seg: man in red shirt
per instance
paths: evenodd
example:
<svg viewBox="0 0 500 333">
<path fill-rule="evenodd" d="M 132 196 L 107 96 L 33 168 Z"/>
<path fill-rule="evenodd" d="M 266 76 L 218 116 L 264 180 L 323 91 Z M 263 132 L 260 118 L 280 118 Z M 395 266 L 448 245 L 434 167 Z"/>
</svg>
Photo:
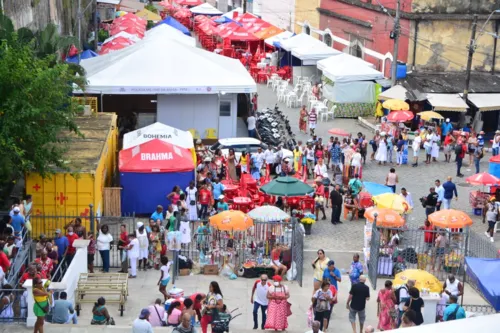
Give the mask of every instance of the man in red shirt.
<svg viewBox="0 0 500 333">
<path fill-rule="evenodd" d="M 124 223 L 120 227 L 120 237 L 118 247 L 119 245 L 121 260 L 121 268 L 120 273 L 128 273 L 127 248 L 129 244 L 129 240 L 128 236 L 127 227 Z"/>
<path fill-rule="evenodd" d="M 201 317 L 202 317 L 201 313 L 202 305 L 203 300 L 206 298 L 206 295 L 202 293 L 195 293 L 189 297 L 192 301 L 193 299 L 193 309 L 196 313 L 198 318 L 198 321 L 201 321 Z"/>
<path fill-rule="evenodd" d="M 73 232 L 73 227 L 69 226 L 67 230 L 67 234 L 66 237 L 68 240 L 69 245 L 67 249 L 66 257 L 67 267 L 70 265 L 73 258 L 76 253 L 76 249 L 77 248 L 73 247 L 73 242 L 79 238 L 77 234 Z"/>
<path fill-rule="evenodd" d="M 467 151 L 467 147 L 465 143 L 466 141 L 466 136 L 463 132 L 460 140 L 458 140 L 457 145 L 457 146 L 461 146 L 461 148 L 462 148 L 460 153 L 457 153 L 458 149 L 456 147 L 455 149 L 456 155 L 457 173 L 457 177 L 462 177 L 465 175 L 461 174 L 462 161 Z"/>
<path fill-rule="evenodd" d="M 22 286 L 26 280 L 30 279 L 39 278 L 41 279 L 42 278 L 41 274 L 38 273 L 35 265 L 31 264 L 28 268 L 27 270 L 22 276 L 19 282 L 19 286 L 22 287 Z"/>
<path fill-rule="evenodd" d="M 429 250 L 430 249 L 433 247 L 435 236 L 434 228 L 426 218 L 424 226 L 419 229 L 424 230 L 424 242 Z"/>
<path fill-rule="evenodd" d="M 4 252 L 4 250 L 5 242 L 1 241 L 3 242 L 0 242 L 0 266 L 6 275 L 10 268 L 10 261 L 8 257 Z"/>
<path fill-rule="evenodd" d="M 43 250 L 40 257 L 34 260 L 36 264 L 41 266 L 41 274 L 44 275 L 48 279 L 52 278 L 51 277 L 51 273 L 53 269 L 53 263 L 51 259 L 49 258 L 46 250 Z"/>
<path fill-rule="evenodd" d="M 199 200 L 201 206 L 200 213 L 199 212 L 200 219 L 204 219 L 207 217 L 208 213 L 208 208 L 212 201 L 212 195 L 211 191 L 207 189 L 206 185 L 202 185 L 201 190 L 200 188 L 198 200 Z"/>
</svg>

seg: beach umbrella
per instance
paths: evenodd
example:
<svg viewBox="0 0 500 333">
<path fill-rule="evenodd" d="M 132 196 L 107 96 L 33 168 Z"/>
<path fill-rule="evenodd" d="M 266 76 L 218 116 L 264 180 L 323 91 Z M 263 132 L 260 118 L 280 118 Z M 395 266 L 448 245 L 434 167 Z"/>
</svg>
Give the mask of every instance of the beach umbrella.
<svg viewBox="0 0 500 333">
<path fill-rule="evenodd" d="M 492 186 L 497 185 L 500 183 L 500 179 L 486 172 L 482 172 L 468 177 L 466 178 L 466 182 L 473 185 Z"/>
<path fill-rule="evenodd" d="M 421 291 L 423 289 L 427 289 L 431 292 L 440 293 L 442 292 L 442 284 L 437 277 L 426 271 L 417 269 L 408 269 L 397 274 L 396 275 L 392 285 L 396 286 L 404 285 L 410 280 L 415 280 L 415 287 Z"/>
<path fill-rule="evenodd" d="M 372 182 L 363 182 L 363 186 L 366 193 L 367 192 L 373 196 L 376 196 L 382 194 L 389 193 L 393 193 L 391 188 L 382 184 L 380 184 Z"/>
<path fill-rule="evenodd" d="M 296 178 L 287 176 L 288 177 L 279 177 L 261 187 L 260 190 L 264 193 L 269 195 L 289 197 L 292 196 L 302 196 L 314 192 L 314 188 Z"/>
<path fill-rule="evenodd" d="M 248 212 L 248 216 L 252 218 L 255 221 L 269 222 L 270 221 L 283 221 L 288 219 L 291 217 L 287 213 L 275 206 L 264 206 L 258 207 Z"/>
<path fill-rule="evenodd" d="M 432 119 L 443 119 L 445 118 L 438 113 L 434 111 L 424 111 L 417 114 L 421 117 L 422 120 L 429 121 Z"/>
<path fill-rule="evenodd" d="M 405 199 L 401 195 L 393 193 L 385 193 L 373 197 L 372 199 L 374 203 L 377 208 L 385 208 L 392 209 L 399 213 L 405 213 L 410 212 L 411 208 Z"/>
<path fill-rule="evenodd" d="M 405 122 L 410 120 L 414 118 L 414 116 L 412 112 L 410 111 L 408 111 L 404 110 L 406 111 L 395 111 L 388 114 L 387 119 L 389 122 Z"/>
<path fill-rule="evenodd" d="M 446 209 L 437 211 L 429 215 L 428 219 L 431 224 L 437 227 L 445 229 L 448 228 L 463 228 L 472 225 L 473 223 L 472 219 L 468 215 L 468 214 L 462 211 L 453 209 Z"/>
<path fill-rule="evenodd" d="M 216 229 L 223 231 L 244 231 L 248 229 L 254 225 L 253 220 L 246 214 L 240 211 L 232 210 L 227 210 L 210 217 L 209 220 L 210 225 Z"/>
<path fill-rule="evenodd" d="M 369 222 L 373 223 L 375 220 L 375 214 L 376 216 L 376 226 L 379 227 L 394 228 L 398 228 L 404 226 L 405 221 L 401 215 L 395 211 L 391 209 L 379 208 L 374 207 L 370 207 L 365 210 L 364 216 Z"/>
<path fill-rule="evenodd" d="M 392 111 L 403 110 L 409 110 L 409 104 L 401 100 L 393 99 L 389 99 L 382 104 L 383 107 Z"/>
<path fill-rule="evenodd" d="M 333 129 L 328 130 L 328 133 L 333 135 L 344 136 L 349 136 L 349 133 L 346 131 L 342 129 L 337 128 L 333 128 Z"/>
</svg>

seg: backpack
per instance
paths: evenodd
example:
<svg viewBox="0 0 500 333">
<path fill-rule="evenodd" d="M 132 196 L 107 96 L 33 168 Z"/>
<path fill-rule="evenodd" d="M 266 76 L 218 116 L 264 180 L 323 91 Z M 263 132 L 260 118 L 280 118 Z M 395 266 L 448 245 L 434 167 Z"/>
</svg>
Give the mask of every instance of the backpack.
<svg viewBox="0 0 500 333">
<path fill-rule="evenodd" d="M 462 154 L 463 148 L 462 150 L 462 145 L 460 144 L 456 144 L 454 148 L 455 154 L 458 155 Z"/>
<path fill-rule="evenodd" d="M 400 287 L 395 290 L 396 304 L 400 304 L 401 303 L 400 294 L 401 289 L 405 288 L 408 293 L 408 288 L 404 285 Z"/>
<path fill-rule="evenodd" d="M 478 158 L 481 159 L 484 157 L 484 149 L 482 148 L 480 148 L 480 150 Z"/>
<path fill-rule="evenodd" d="M 457 314 L 460 307 L 458 304 L 457 305 L 454 311 L 448 316 L 447 321 L 456 320 L 457 318 Z"/>
</svg>

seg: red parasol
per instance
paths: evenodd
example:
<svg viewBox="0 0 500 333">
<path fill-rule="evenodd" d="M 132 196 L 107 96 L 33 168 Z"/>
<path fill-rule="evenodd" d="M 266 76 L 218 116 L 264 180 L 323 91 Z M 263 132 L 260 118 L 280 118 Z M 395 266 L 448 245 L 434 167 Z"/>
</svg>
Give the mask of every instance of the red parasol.
<svg viewBox="0 0 500 333">
<path fill-rule="evenodd" d="M 342 136 L 349 136 L 349 133 L 345 131 L 342 129 L 337 128 L 333 128 L 333 129 L 328 130 L 328 133 L 335 135 Z"/>
<path fill-rule="evenodd" d="M 135 43 L 134 42 L 124 37 L 117 37 L 111 41 L 102 45 L 101 49 L 99 53 L 101 55 L 107 54 L 107 53 L 119 50 L 131 45 Z"/>
<path fill-rule="evenodd" d="M 257 23 L 266 22 L 254 15 L 249 13 L 246 13 L 242 15 L 235 18 L 234 17 L 234 21 L 241 23 Z"/>
<path fill-rule="evenodd" d="M 171 4 L 167 1 L 162 1 L 157 4 L 169 10 L 173 8 L 173 5 Z"/>
<path fill-rule="evenodd" d="M 146 31 L 139 29 L 141 28 L 132 27 L 120 26 L 116 26 L 111 29 L 110 34 L 112 36 L 117 34 L 120 32 L 124 31 L 130 34 L 135 35 L 142 39 L 144 36 L 144 32 Z"/>
<path fill-rule="evenodd" d="M 123 22 L 130 21 L 137 23 L 146 27 L 147 23 L 147 20 L 143 19 L 132 13 L 128 13 L 125 15 L 115 19 L 113 22 L 114 25 L 121 25 Z"/>
<path fill-rule="evenodd" d="M 260 39 L 253 34 L 247 31 L 244 28 L 240 27 L 234 31 L 230 31 L 226 33 L 221 36 L 223 39 L 227 39 L 233 41 L 259 41 Z"/>
<path fill-rule="evenodd" d="M 466 178 L 466 182 L 470 184 L 475 185 L 492 186 L 497 185 L 500 183 L 500 179 L 488 173 L 484 172 L 467 177 L 469 178 Z"/>
<path fill-rule="evenodd" d="M 410 120 L 414 118 L 414 114 L 410 111 L 393 111 L 387 116 L 387 120 L 390 122 L 405 122 Z"/>
<path fill-rule="evenodd" d="M 199 0 L 174 0 L 178 5 L 193 6 L 197 6 L 203 4 L 203 1 Z"/>
</svg>

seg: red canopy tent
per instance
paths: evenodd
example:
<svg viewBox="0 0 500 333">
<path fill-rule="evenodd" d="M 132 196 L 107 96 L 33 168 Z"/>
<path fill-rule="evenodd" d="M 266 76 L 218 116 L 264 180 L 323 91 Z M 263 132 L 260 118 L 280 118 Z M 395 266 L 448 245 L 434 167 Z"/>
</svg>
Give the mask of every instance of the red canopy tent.
<svg viewBox="0 0 500 333">
<path fill-rule="evenodd" d="M 203 4 L 203 1 L 199 0 L 174 0 L 178 5 L 189 6 L 197 6 Z"/>
<path fill-rule="evenodd" d="M 135 35 L 142 39 L 144 36 L 145 32 L 146 31 L 142 29 L 137 27 L 131 26 L 114 26 L 110 31 L 110 35 L 112 36 L 117 34 L 120 32 L 124 31 L 130 34 Z"/>
<path fill-rule="evenodd" d="M 229 31 L 225 33 L 221 36 L 224 40 L 225 39 L 232 41 L 247 41 L 245 42 L 259 41 L 260 39 L 253 34 L 249 32 L 242 27 L 238 27 L 238 29 Z"/>
<path fill-rule="evenodd" d="M 241 23 L 255 23 L 266 22 L 254 15 L 249 13 L 246 13 L 233 19 L 235 21 Z"/>
<path fill-rule="evenodd" d="M 117 37 L 111 41 L 102 45 L 101 49 L 99 53 L 101 55 L 107 54 L 107 53 L 119 50 L 134 44 L 134 42 L 124 37 Z"/>
<path fill-rule="evenodd" d="M 256 33 L 260 31 L 264 30 L 270 27 L 271 25 L 268 23 L 263 21 L 262 23 L 248 23 L 243 25 L 243 27 L 247 30 L 252 33 Z"/>
<path fill-rule="evenodd" d="M 237 29 L 241 26 L 234 22 L 229 22 L 231 23 L 222 24 L 215 28 L 217 35 L 221 36 L 227 33 L 229 32 L 227 31 L 232 31 Z"/>
<path fill-rule="evenodd" d="M 143 19 L 132 13 L 127 13 L 125 15 L 115 19 L 113 22 L 114 25 L 120 25 L 125 22 L 129 21 L 137 23 L 146 27 L 147 23 L 147 20 Z"/>
</svg>

